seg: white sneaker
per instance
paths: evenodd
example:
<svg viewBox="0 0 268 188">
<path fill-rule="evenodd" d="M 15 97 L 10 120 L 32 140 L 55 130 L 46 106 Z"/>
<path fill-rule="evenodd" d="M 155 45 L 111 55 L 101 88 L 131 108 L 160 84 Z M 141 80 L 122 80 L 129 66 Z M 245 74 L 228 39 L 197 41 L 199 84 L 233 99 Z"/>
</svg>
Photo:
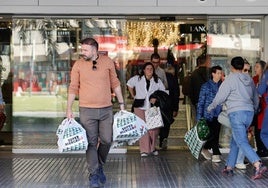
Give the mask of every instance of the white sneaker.
<svg viewBox="0 0 268 188">
<path fill-rule="evenodd" d="M 206 149 L 202 149 L 201 153 L 203 157 L 207 160 L 211 160 L 211 153 Z"/>
<path fill-rule="evenodd" d="M 141 157 L 147 157 L 149 155 L 147 153 L 143 152 L 142 154 L 141 152 Z"/>
<path fill-rule="evenodd" d="M 157 156 L 158 155 L 158 151 L 156 150 L 155 149 L 152 153 L 152 155 Z"/>
<path fill-rule="evenodd" d="M 212 155 L 212 162 L 219 163 L 217 162 L 221 162 L 221 160 L 220 155 Z"/>
<path fill-rule="evenodd" d="M 234 166 L 238 169 L 245 170 L 246 169 L 246 165 L 242 163 L 239 163 Z"/>
</svg>

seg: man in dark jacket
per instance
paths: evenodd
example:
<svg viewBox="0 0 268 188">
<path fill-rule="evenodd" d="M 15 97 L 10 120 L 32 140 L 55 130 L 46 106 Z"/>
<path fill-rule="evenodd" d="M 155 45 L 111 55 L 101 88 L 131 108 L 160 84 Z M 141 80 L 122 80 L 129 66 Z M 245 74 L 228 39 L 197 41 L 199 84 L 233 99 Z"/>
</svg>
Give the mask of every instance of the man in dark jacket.
<svg viewBox="0 0 268 188">
<path fill-rule="evenodd" d="M 156 91 L 154 94 L 157 101 L 156 106 L 159 106 L 160 108 L 163 120 L 164 125 L 165 126 L 160 128 L 159 137 L 159 146 L 162 150 L 166 150 L 167 148 L 168 143 L 167 141 L 170 129 L 171 124 L 174 122 L 174 117 L 178 116 L 177 115 L 178 110 L 179 106 L 179 97 L 180 93 L 178 81 L 177 77 L 175 75 L 175 70 L 173 66 L 169 66 L 166 70 L 166 74 L 168 85 L 169 95 L 168 95 L 164 92 L 160 91 Z"/>
<path fill-rule="evenodd" d="M 209 80 L 209 75 L 210 69 L 209 69 L 211 62 L 210 64 L 210 60 L 211 60 L 209 56 L 205 54 L 203 54 L 199 56 L 197 60 L 197 69 L 195 69 L 192 73 L 190 77 L 190 86 L 189 97 L 191 101 L 191 122 L 192 126 L 196 124 L 196 110 L 199 97 L 200 90 L 202 85 Z"/>
<path fill-rule="evenodd" d="M 211 57 L 205 54 L 200 55 L 197 60 L 198 66 L 197 64 L 198 68 L 192 72 L 191 77 L 190 86 L 191 84 L 189 98 L 190 96 L 191 101 L 195 108 L 196 109 L 199 97 L 200 89 L 203 84 L 209 80 L 209 76 L 210 76 L 209 72 L 209 68 L 211 64 Z"/>
</svg>

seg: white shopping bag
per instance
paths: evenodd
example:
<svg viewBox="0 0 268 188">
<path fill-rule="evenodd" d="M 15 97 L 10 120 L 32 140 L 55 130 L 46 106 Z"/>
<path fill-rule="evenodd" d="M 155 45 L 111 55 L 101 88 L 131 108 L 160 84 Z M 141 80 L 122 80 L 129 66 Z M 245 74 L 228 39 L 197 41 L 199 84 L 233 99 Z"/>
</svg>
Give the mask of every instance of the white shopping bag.
<svg viewBox="0 0 268 188">
<path fill-rule="evenodd" d="M 121 146 L 126 142 L 130 145 L 134 144 L 137 140 L 145 134 L 146 134 L 147 130 L 145 122 L 140 118 L 133 113 L 123 110 L 118 112 L 114 115 L 113 132 L 113 140 L 114 142 L 112 147 L 116 147 Z"/>
<path fill-rule="evenodd" d="M 78 151 L 82 151 L 87 150 L 88 144 L 86 132 L 84 128 L 76 121 L 73 118 L 69 119 L 65 118 L 59 126 L 57 130 L 56 134 L 58 137 L 58 143 L 57 141 L 59 151 L 61 152 Z"/>
<path fill-rule="evenodd" d="M 197 132 L 197 126 L 195 126 L 188 131 L 186 133 L 184 137 L 184 141 L 185 141 L 192 155 L 197 159 L 198 159 L 203 146 L 204 145 L 206 141 L 204 141 L 200 140 Z"/>
<path fill-rule="evenodd" d="M 145 116 L 147 128 L 150 130 L 150 129 L 159 128 L 164 126 L 162 117 L 160 109 L 160 107 L 157 107 L 155 106 L 150 108 L 145 111 Z"/>
<path fill-rule="evenodd" d="M 229 128 L 231 128 L 231 124 L 227 113 L 226 111 L 222 111 L 218 116 L 218 122 L 225 126 Z"/>
</svg>

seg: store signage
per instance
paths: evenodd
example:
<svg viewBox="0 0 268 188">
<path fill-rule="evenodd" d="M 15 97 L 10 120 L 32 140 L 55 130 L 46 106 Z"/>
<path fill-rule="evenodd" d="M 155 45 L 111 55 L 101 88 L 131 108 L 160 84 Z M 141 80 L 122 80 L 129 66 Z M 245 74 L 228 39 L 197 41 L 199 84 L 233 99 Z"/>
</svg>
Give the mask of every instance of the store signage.
<svg viewBox="0 0 268 188">
<path fill-rule="evenodd" d="M 181 24 L 179 25 L 180 33 L 206 33 L 207 29 L 206 31 L 206 26 L 203 24 Z"/>
</svg>

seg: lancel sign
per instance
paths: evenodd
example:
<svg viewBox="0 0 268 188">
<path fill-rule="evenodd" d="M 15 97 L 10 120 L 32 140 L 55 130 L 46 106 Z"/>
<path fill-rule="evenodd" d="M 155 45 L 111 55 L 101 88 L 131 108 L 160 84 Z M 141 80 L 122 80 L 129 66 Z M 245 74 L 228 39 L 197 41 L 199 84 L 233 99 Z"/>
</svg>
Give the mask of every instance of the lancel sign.
<svg viewBox="0 0 268 188">
<path fill-rule="evenodd" d="M 205 25 L 203 24 L 181 24 L 179 25 L 180 31 L 180 33 L 205 33 L 207 32 L 206 29 Z"/>
</svg>

